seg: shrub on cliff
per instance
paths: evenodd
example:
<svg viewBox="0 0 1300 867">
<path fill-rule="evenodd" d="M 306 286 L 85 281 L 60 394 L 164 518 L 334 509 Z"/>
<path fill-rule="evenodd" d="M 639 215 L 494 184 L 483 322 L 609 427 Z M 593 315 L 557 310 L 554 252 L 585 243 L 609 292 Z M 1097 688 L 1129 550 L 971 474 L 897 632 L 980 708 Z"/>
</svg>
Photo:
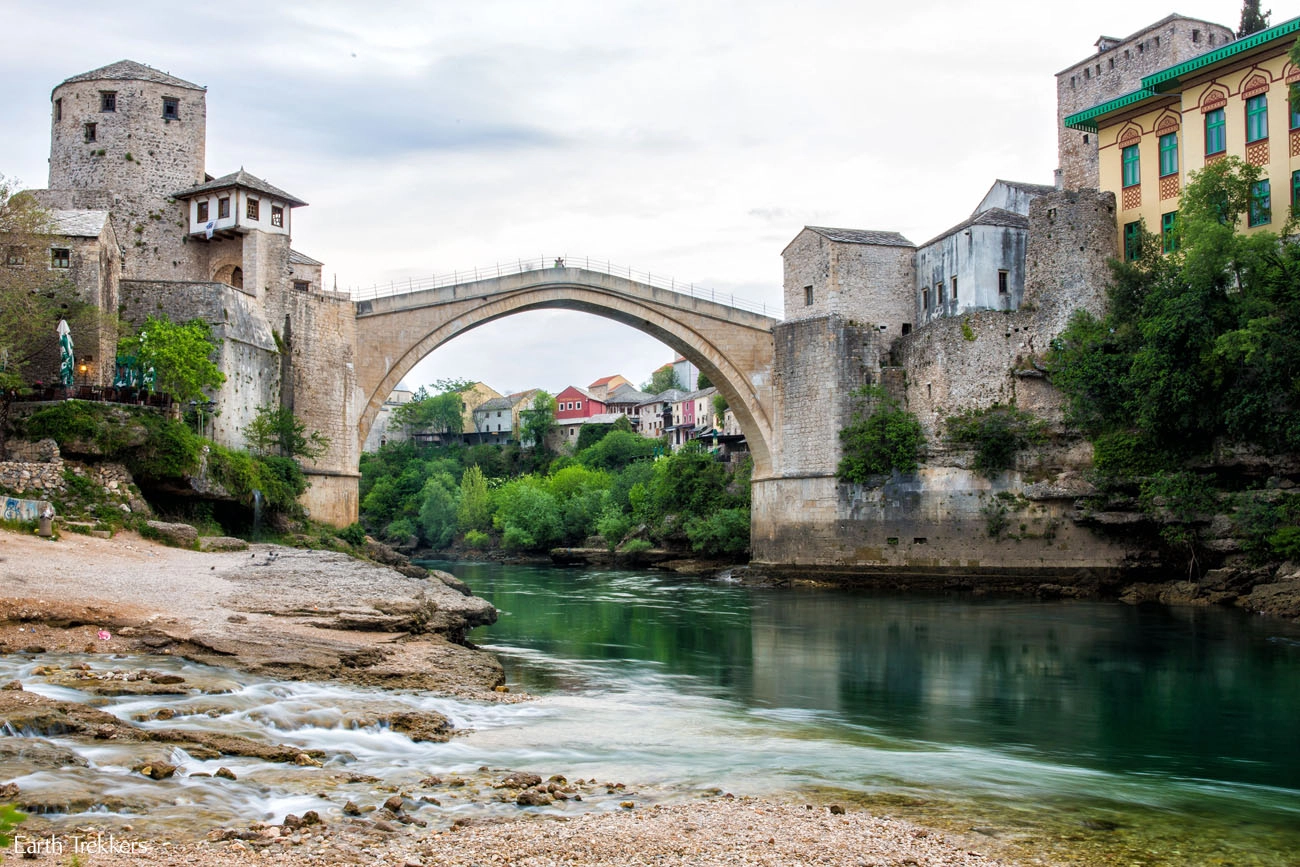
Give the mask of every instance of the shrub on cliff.
<svg viewBox="0 0 1300 867">
<path fill-rule="evenodd" d="M 840 432 L 842 456 L 836 471 L 841 482 L 868 483 L 872 478 L 888 474 L 895 470 L 906 473 L 913 472 L 917 469 L 924 436 L 919 422 L 913 414 L 907 412 L 879 386 L 868 386 L 854 391 L 855 403 L 851 423 Z"/>
<path fill-rule="evenodd" d="M 946 420 L 946 432 L 949 442 L 960 445 L 973 446 L 975 450 L 974 468 L 985 476 L 1014 467 L 1016 455 L 1025 447 L 1042 442 L 1045 438 L 1045 426 L 1042 421 L 1012 405 L 997 404 L 980 410 L 968 409 Z"/>
</svg>

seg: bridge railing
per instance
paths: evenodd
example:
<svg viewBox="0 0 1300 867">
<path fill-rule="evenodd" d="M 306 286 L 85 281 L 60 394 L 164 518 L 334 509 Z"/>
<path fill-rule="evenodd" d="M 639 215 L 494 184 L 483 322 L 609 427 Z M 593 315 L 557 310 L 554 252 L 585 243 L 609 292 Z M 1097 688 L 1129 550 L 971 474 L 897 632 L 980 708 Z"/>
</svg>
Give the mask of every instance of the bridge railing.
<svg viewBox="0 0 1300 867">
<path fill-rule="evenodd" d="M 422 278 L 409 278 L 351 290 L 351 297 L 355 302 L 408 293 L 450 287 L 513 274 L 563 267 L 577 268 L 626 278 L 633 281 L 762 315 L 780 318 L 783 312 L 775 306 L 750 300 L 729 293 L 678 281 L 671 276 L 636 270 L 604 260 L 566 256 L 562 257 L 542 257 L 525 260 L 521 259 L 463 271 L 446 272 Z"/>
</svg>

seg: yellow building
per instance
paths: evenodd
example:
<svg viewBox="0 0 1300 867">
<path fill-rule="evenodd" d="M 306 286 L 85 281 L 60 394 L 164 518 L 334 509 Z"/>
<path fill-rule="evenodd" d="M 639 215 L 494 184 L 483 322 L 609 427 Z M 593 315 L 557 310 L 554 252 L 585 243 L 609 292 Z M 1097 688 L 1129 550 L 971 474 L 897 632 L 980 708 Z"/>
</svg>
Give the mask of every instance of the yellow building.
<svg viewBox="0 0 1300 867">
<path fill-rule="evenodd" d="M 1097 135 L 1099 147 L 1099 188 L 1115 193 L 1121 253 L 1131 259 L 1140 225 L 1161 234 L 1170 250 L 1180 194 L 1189 174 L 1231 154 L 1263 169 L 1262 179 L 1255 187 L 1245 229 L 1280 229 L 1300 191 L 1300 112 L 1290 109 L 1289 86 L 1300 80 L 1300 70 L 1287 57 L 1300 32 L 1300 17 L 1240 39 L 1144 77 L 1138 90 L 1064 118 L 1064 126 Z"/>
</svg>

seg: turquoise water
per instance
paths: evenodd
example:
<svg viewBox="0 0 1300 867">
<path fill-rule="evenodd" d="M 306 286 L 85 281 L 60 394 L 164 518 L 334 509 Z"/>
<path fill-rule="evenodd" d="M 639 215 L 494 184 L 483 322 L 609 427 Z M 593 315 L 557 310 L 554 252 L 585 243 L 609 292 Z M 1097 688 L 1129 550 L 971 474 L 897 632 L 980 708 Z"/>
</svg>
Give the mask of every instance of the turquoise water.
<svg viewBox="0 0 1300 867">
<path fill-rule="evenodd" d="M 878 594 L 837 589 L 759 589 L 645 573 L 441 563 L 502 610 L 500 621 L 470 637 L 501 655 L 511 685 L 543 696 L 530 713 L 466 740 L 498 760 L 688 792 L 716 787 L 740 793 L 846 797 L 884 811 L 981 831 L 992 838 L 1095 863 L 1174 864 L 1298 864 L 1300 848 L 1300 627 L 1231 610 Z"/>
</svg>

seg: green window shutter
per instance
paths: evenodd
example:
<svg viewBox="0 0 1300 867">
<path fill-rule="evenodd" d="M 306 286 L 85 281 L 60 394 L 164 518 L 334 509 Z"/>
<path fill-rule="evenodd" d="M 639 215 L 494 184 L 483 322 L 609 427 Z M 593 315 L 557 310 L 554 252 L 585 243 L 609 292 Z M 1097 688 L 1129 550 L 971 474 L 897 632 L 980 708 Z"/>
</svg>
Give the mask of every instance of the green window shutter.
<svg viewBox="0 0 1300 867">
<path fill-rule="evenodd" d="M 1159 140 L 1160 160 L 1160 177 L 1178 174 L 1178 142 L 1177 133 L 1171 133 L 1160 136 Z"/>
<path fill-rule="evenodd" d="M 1300 129 L 1300 100 L 1289 100 L 1290 118 L 1289 128 L 1293 130 Z"/>
<path fill-rule="evenodd" d="M 1138 258 L 1140 243 L 1140 222 L 1125 223 L 1123 232 L 1124 252 L 1124 257 L 1126 261 L 1132 261 Z"/>
<path fill-rule="evenodd" d="M 1140 184 L 1140 160 L 1138 144 L 1122 148 L 1122 187 L 1130 187 Z"/>
<path fill-rule="evenodd" d="M 1205 152 L 1207 156 L 1220 153 L 1226 150 L 1225 119 L 1223 109 L 1216 109 L 1205 114 Z"/>
<path fill-rule="evenodd" d="M 1269 180 L 1265 179 L 1252 183 L 1249 216 L 1249 226 L 1256 226 L 1263 225 L 1271 222 L 1271 205 L 1270 184 Z"/>
<path fill-rule="evenodd" d="M 1165 254 L 1175 252 L 1178 248 L 1178 242 L 1176 233 L 1177 227 L 1177 211 L 1163 214 L 1161 220 L 1162 247 Z"/>
<path fill-rule="evenodd" d="M 1300 171 L 1292 172 L 1291 199 L 1291 204 L 1293 209 L 1300 200 Z"/>
<path fill-rule="evenodd" d="M 1268 137 L 1267 118 L 1267 106 L 1266 95 L 1259 95 L 1246 100 L 1247 130 L 1246 142 L 1250 143 L 1264 139 Z"/>
</svg>

